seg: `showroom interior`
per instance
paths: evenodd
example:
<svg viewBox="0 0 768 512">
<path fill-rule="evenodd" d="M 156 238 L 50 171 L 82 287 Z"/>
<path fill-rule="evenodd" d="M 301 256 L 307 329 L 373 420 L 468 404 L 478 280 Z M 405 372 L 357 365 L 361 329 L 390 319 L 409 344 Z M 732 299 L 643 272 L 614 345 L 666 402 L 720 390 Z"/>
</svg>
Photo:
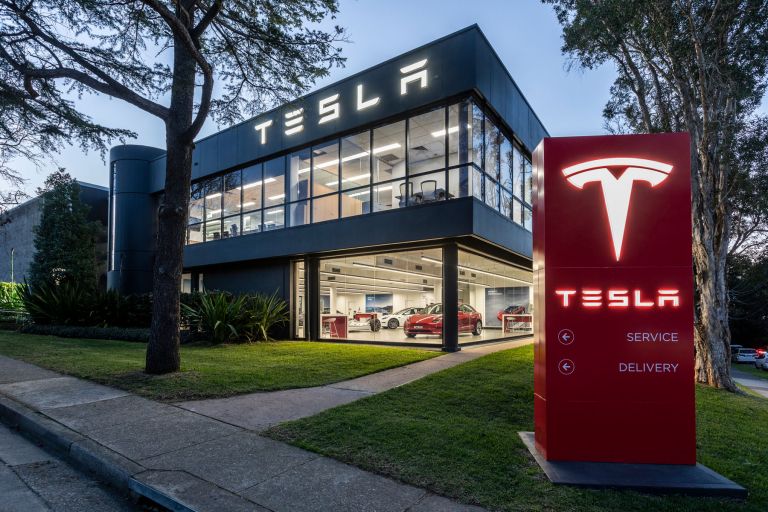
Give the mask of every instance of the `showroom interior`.
<svg viewBox="0 0 768 512">
<path fill-rule="evenodd" d="M 357 254 L 320 259 L 317 271 L 319 282 L 318 305 L 321 339 L 330 340 L 433 346 L 443 346 L 443 247 L 430 248 L 371 254 Z M 483 343 L 530 333 L 532 318 L 531 310 L 532 298 L 531 271 L 459 248 L 456 286 L 459 345 Z M 306 295 L 304 262 L 296 262 L 295 267 L 295 326 L 297 338 L 304 337 Z"/>
<path fill-rule="evenodd" d="M 547 134 L 478 27 L 469 27 L 198 142 L 194 153 L 182 290 L 276 293 L 288 302 L 291 317 L 283 335 L 292 339 L 426 346 L 452 351 L 463 345 L 492 342 L 532 333 L 531 197 L 532 183 L 531 149 Z M 150 288 L 153 218 L 163 191 L 164 151 L 142 146 L 118 146 L 111 151 L 110 288 L 143 291 Z M 300 131 L 289 119 L 301 117 Z M 283 119 L 278 131 L 266 131 Z"/>
</svg>

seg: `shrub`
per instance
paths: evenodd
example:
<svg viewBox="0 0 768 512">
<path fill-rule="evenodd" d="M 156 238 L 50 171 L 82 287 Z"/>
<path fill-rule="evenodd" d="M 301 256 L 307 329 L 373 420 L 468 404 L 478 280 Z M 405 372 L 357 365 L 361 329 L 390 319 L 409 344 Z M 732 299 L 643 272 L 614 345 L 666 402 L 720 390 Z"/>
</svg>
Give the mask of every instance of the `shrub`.
<svg viewBox="0 0 768 512">
<path fill-rule="evenodd" d="M 213 343 L 252 341 L 268 341 L 273 330 L 288 321 L 289 313 L 287 304 L 276 293 L 270 296 L 259 294 L 252 295 L 248 294 L 235 296 L 224 292 L 195 293 L 182 303 L 182 315 L 188 322 L 190 327 Z"/>
<path fill-rule="evenodd" d="M 41 324 L 78 325 L 88 325 L 93 323 L 91 311 L 92 293 L 90 289 L 75 282 L 66 281 L 57 285 L 41 283 L 33 288 L 27 285 L 23 289 L 22 298 L 25 307 L 34 323 Z"/>
<path fill-rule="evenodd" d="M 0 282 L 0 310 L 11 311 L 17 311 L 21 312 L 25 311 L 24 304 L 22 299 L 23 285 L 19 283 L 5 282 Z"/>
<path fill-rule="evenodd" d="M 35 287 L 23 287 L 21 296 L 25 307 L 34 323 L 45 325 L 71 325 L 84 326 L 149 328 L 151 319 L 151 295 L 134 295 L 124 296 L 115 291 L 100 291 L 68 281 L 57 284 L 40 284 Z"/>
<path fill-rule="evenodd" d="M 192 327 L 198 329 L 214 343 L 224 343 L 232 341 L 240 341 L 245 339 L 249 324 L 248 305 L 248 296 L 234 296 L 221 292 L 214 293 L 203 293 L 199 295 L 199 304 L 196 308 L 185 304 L 181 305 Z"/>
<path fill-rule="evenodd" d="M 149 338 L 149 329 L 137 328 L 84 326 L 60 325 L 28 324 L 20 328 L 21 332 L 29 334 L 49 335 L 70 338 L 102 339 L 119 340 L 139 342 L 147 342 Z"/>
<path fill-rule="evenodd" d="M 114 290 L 96 292 L 92 295 L 90 307 L 91 325 L 107 326 L 149 328 L 151 321 L 152 303 L 150 294 L 138 295 L 122 295 Z"/>
<path fill-rule="evenodd" d="M 276 328 L 288 322 L 289 318 L 289 313 L 288 304 L 275 293 L 270 296 L 259 294 L 255 295 L 251 298 L 250 313 L 250 333 L 252 339 L 267 341 L 271 339 L 270 334 Z"/>
</svg>

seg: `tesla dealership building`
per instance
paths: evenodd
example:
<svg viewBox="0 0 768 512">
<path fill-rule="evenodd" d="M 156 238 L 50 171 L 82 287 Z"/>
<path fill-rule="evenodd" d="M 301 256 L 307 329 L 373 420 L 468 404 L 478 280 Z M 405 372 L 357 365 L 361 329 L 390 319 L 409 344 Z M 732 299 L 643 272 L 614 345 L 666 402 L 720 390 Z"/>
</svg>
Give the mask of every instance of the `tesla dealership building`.
<svg viewBox="0 0 768 512">
<path fill-rule="evenodd" d="M 183 280 L 183 290 L 278 293 L 291 305 L 290 338 L 439 346 L 451 352 L 463 344 L 487 342 L 530 332 L 532 310 L 531 151 L 548 134 L 481 31 L 475 25 L 378 65 L 195 143 Z M 109 287 L 129 294 L 151 291 L 157 208 L 164 188 L 165 154 L 161 149 L 131 145 L 112 148 L 110 159 Z"/>
</svg>

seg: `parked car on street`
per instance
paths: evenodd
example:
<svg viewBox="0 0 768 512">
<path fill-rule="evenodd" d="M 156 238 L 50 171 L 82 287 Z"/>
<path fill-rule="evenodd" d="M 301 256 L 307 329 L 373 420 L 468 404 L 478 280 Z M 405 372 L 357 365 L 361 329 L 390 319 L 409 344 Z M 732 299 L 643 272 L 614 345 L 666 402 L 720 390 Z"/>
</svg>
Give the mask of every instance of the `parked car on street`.
<svg viewBox="0 0 768 512">
<path fill-rule="evenodd" d="M 765 350 L 761 351 L 758 350 L 754 360 L 754 364 L 757 369 L 761 369 L 767 371 L 768 371 L 768 354 Z"/>
<path fill-rule="evenodd" d="M 757 352 L 754 348 L 740 348 L 733 352 L 732 350 L 732 358 L 733 362 L 738 363 L 754 363 Z"/>
<path fill-rule="evenodd" d="M 404 323 L 404 330 L 407 337 L 412 338 L 419 334 L 441 335 L 443 323 L 443 308 L 442 304 L 435 304 L 424 309 L 421 313 L 410 316 Z M 472 307 L 466 304 L 460 304 L 458 313 L 459 333 L 469 332 L 476 336 L 482 334 L 482 315 Z"/>
<path fill-rule="evenodd" d="M 401 326 L 409 316 L 420 313 L 422 308 L 409 307 L 390 314 L 386 314 L 381 317 L 381 323 L 384 328 L 395 329 Z"/>
</svg>

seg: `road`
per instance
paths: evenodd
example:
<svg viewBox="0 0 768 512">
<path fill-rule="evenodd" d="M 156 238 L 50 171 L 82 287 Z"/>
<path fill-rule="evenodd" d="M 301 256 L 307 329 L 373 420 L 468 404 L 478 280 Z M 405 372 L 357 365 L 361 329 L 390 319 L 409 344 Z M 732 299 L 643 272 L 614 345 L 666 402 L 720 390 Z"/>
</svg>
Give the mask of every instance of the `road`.
<svg viewBox="0 0 768 512">
<path fill-rule="evenodd" d="M 127 497 L 122 495 L 73 468 L 60 458 L 38 447 L 18 433 L 0 424 L 0 512 L 39 512 L 47 511 L 63 512 L 88 511 L 123 512 L 144 510 L 129 501 Z"/>
<path fill-rule="evenodd" d="M 749 373 L 739 370 L 734 364 L 732 367 L 732 375 L 735 381 L 740 384 L 749 388 L 756 393 L 768 399 L 768 380 L 762 379 Z"/>
</svg>

